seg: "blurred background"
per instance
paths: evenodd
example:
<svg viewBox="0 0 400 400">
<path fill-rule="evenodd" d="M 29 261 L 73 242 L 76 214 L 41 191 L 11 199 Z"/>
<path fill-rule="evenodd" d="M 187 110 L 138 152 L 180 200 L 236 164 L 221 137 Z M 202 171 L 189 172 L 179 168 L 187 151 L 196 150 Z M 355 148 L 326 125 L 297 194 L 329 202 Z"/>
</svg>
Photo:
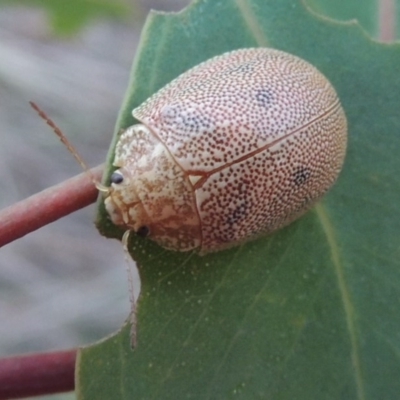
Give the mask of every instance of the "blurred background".
<svg viewBox="0 0 400 400">
<path fill-rule="evenodd" d="M 124 95 L 143 23 L 150 8 L 168 11 L 178 11 L 188 4 L 190 0 L 130 1 L 112 1 L 102 9 L 84 0 L 67 1 L 0 2 L 0 209 L 82 172 L 80 167 L 46 125 L 29 106 L 30 99 L 36 101 L 59 126 L 76 147 L 88 164 L 93 167 L 104 162 L 121 102 Z M 118 241 L 106 239 L 99 235 L 93 223 L 94 205 L 70 215 L 0 249 L 0 357 L 29 352 L 65 349 L 93 342 L 117 330 L 128 315 L 130 308 L 126 268 L 122 246 Z"/>
</svg>

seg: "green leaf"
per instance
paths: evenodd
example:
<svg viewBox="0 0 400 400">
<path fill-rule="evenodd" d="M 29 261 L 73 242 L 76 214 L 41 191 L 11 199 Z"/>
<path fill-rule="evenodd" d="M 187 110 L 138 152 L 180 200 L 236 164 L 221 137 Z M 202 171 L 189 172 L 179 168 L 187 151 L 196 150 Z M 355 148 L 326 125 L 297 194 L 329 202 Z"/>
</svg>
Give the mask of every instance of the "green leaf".
<svg viewBox="0 0 400 400">
<path fill-rule="evenodd" d="M 127 326 L 114 336 L 81 351 L 77 365 L 77 392 L 80 399 L 225 399 L 233 397 L 247 399 L 384 399 L 397 399 L 400 391 L 400 261 L 400 160 L 398 153 L 400 142 L 400 73 L 400 45 L 382 45 L 370 40 L 356 23 L 335 23 L 310 13 L 299 0 L 214 1 L 200 0 L 178 15 L 151 14 L 144 30 L 128 90 L 115 131 L 133 124 L 131 110 L 154 92 L 186 69 L 212 56 L 240 47 L 269 46 L 293 53 L 309 61 L 323 72 L 337 89 L 349 121 L 349 147 L 344 169 L 336 185 L 316 208 L 288 227 L 272 235 L 233 249 L 201 257 L 195 254 L 168 252 L 148 240 L 132 237 L 132 255 L 139 265 L 142 287 L 138 313 L 138 348 L 131 351 Z M 98 228 L 109 237 L 120 237 L 122 232 L 111 225 L 102 208 L 99 215 Z"/>
<path fill-rule="evenodd" d="M 70 35 L 75 33 L 86 25 L 89 20 L 103 17 L 126 18 L 129 9 L 125 1 L 121 0 L 67 0 L 20 0 L 16 1 L 6 0 L 0 0 L 0 3 L 7 3 L 15 5 L 16 3 L 31 6 L 41 7 L 47 11 L 49 15 L 52 27 L 55 33 L 59 35 Z"/>
<path fill-rule="evenodd" d="M 318 13 L 325 16 L 342 21 L 347 21 L 353 19 L 357 19 L 363 28 L 372 36 L 376 38 L 380 38 L 380 30 L 387 29 L 387 25 L 390 24 L 389 19 L 393 18 L 394 22 L 400 20 L 400 0 L 389 1 L 373 0 L 305 0 L 307 5 L 313 10 Z M 399 26 L 397 26 L 396 38 L 399 36 Z"/>
<path fill-rule="evenodd" d="M 306 0 L 307 5 L 315 11 L 321 14 L 338 20 L 345 21 L 353 19 L 357 19 L 364 29 L 366 29 L 368 33 L 375 37 L 378 37 L 379 27 L 378 13 L 379 11 L 379 0 Z"/>
</svg>

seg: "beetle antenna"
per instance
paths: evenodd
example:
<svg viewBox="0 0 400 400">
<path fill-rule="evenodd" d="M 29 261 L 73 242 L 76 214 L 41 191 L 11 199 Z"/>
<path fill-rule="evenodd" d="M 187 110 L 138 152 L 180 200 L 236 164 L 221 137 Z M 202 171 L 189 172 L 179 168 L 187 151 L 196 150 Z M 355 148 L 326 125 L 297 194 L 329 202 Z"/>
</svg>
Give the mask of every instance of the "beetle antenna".
<svg viewBox="0 0 400 400">
<path fill-rule="evenodd" d="M 29 101 L 31 106 L 45 122 L 49 125 L 60 140 L 66 147 L 83 169 L 89 176 L 96 188 L 101 192 L 106 193 L 106 194 L 110 192 L 109 188 L 101 184 L 94 176 L 87 165 L 79 154 L 75 148 L 69 141 L 60 129 L 36 103 Z"/>
<path fill-rule="evenodd" d="M 131 231 L 127 230 L 123 235 L 122 240 L 124 251 L 127 271 L 128 275 L 129 295 L 131 306 L 130 320 L 131 326 L 130 334 L 131 342 L 131 348 L 135 349 L 137 345 L 137 302 L 134 295 L 134 289 L 132 267 L 133 267 L 132 262 L 133 261 L 128 249 L 129 238 Z"/>
</svg>

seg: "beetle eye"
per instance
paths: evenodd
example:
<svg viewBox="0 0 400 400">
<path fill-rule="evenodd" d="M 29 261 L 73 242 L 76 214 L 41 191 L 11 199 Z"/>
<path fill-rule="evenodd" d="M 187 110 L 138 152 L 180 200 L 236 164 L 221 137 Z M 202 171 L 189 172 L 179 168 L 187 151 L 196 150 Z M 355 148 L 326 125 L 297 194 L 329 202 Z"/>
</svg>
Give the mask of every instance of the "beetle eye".
<svg viewBox="0 0 400 400">
<path fill-rule="evenodd" d="M 136 233 L 139 237 L 143 237 L 144 238 L 148 236 L 150 232 L 149 228 L 146 226 L 141 226 L 136 232 Z"/>
<path fill-rule="evenodd" d="M 123 176 L 120 172 L 116 171 L 114 172 L 113 172 L 110 178 L 111 183 L 118 184 L 123 182 Z"/>
</svg>

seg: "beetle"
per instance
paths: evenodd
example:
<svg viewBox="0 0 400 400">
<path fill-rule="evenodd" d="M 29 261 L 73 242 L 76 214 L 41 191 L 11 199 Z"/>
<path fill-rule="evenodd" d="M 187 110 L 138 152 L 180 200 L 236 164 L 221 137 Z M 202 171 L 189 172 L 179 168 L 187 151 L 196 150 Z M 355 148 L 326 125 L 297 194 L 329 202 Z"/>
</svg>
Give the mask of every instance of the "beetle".
<svg viewBox="0 0 400 400">
<path fill-rule="evenodd" d="M 285 52 L 269 48 L 246 48 L 229 52 L 212 58 L 186 71 L 157 92 L 131 112 L 138 123 L 122 131 L 116 145 L 113 164 L 116 170 L 111 174 L 109 187 L 103 186 L 92 177 L 94 184 L 104 195 L 105 207 L 113 223 L 126 229 L 123 242 L 126 247 L 129 232 L 152 239 L 166 249 L 180 251 L 196 250 L 202 254 L 227 248 L 275 231 L 295 220 L 312 207 L 328 190 L 336 180 L 343 166 L 347 144 L 347 123 L 345 114 L 335 90 L 326 77 L 307 61 Z M 31 102 L 32 106 L 51 127 L 85 170 L 90 171 L 74 148 L 56 125 L 36 104 Z"/>
<path fill-rule="evenodd" d="M 312 65 L 296 56 L 270 48 L 246 48 L 232 51 L 210 59 L 196 66 L 179 76 L 132 111 L 132 116 L 140 122 L 123 131 L 116 145 L 114 163 L 117 169 L 111 176 L 111 185 L 105 199 L 105 206 L 113 223 L 144 237 L 148 237 L 167 249 L 179 251 L 196 250 L 203 253 L 224 249 L 272 232 L 288 224 L 306 212 L 323 196 L 336 180 L 344 161 L 347 142 L 347 121 L 336 92 L 328 80 Z"/>
<path fill-rule="evenodd" d="M 113 223 L 126 229 L 122 242 L 128 255 L 128 237 L 131 231 L 142 237 L 148 237 L 169 250 L 182 251 L 196 250 L 201 254 L 221 250 L 273 232 L 298 218 L 313 206 L 335 182 L 343 166 L 347 143 L 347 123 L 344 111 L 332 85 L 314 66 L 296 56 L 269 48 L 248 48 L 232 51 L 215 57 L 198 65 L 179 76 L 132 111 L 133 116 L 140 122 L 122 131 L 116 145 L 113 165 L 117 168 L 111 175 L 109 188 L 98 182 L 70 142 L 48 116 L 32 101 L 32 106 L 54 131 L 82 167 L 87 171 L 98 190 L 104 194 L 105 207 Z M 136 348 L 136 303 L 131 285 L 131 345 Z"/>
</svg>

